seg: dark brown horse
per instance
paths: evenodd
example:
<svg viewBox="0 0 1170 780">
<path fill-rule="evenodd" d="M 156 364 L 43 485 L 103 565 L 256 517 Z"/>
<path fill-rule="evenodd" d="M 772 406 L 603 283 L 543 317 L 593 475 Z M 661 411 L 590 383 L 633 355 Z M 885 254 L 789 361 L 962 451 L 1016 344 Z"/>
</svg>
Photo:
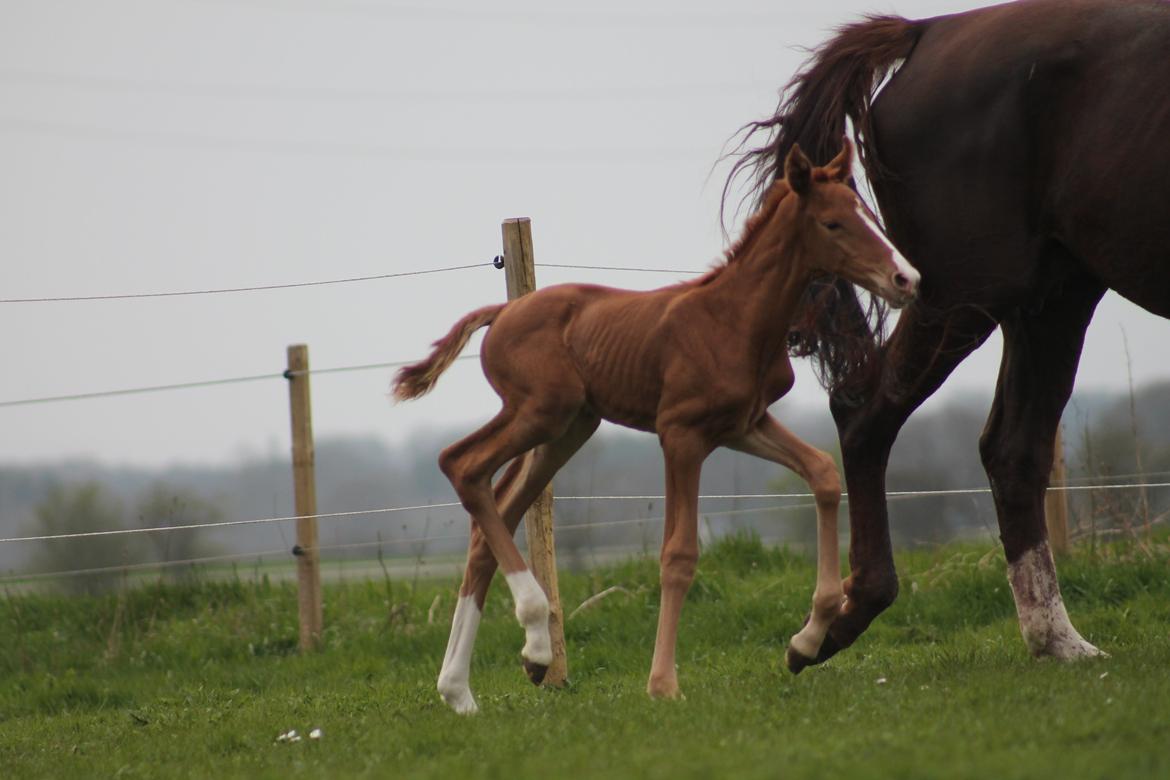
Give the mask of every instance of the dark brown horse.
<svg viewBox="0 0 1170 780">
<path fill-rule="evenodd" d="M 796 351 L 819 354 L 841 440 L 851 519 L 850 577 L 843 583 L 848 599 L 821 649 L 820 661 L 852 643 L 899 593 L 889 535 L 884 480 L 888 454 L 903 422 L 998 325 L 1005 343 L 994 404 L 979 446 L 992 489 L 1023 637 L 1032 654 L 1071 659 L 1100 653 L 1072 627 L 1062 601 L 1046 536 L 1043 503 L 1057 426 L 1072 388 L 1086 328 L 1106 288 L 1159 315 L 1170 313 L 1170 4 L 1148 0 L 1032 0 L 919 21 L 877 16 L 841 29 L 788 86 L 775 117 L 748 127 L 770 138 L 740 161 L 766 183 L 795 142 L 817 159 L 827 158 L 851 117 L 869 181 L 892 239 L 923 273 L 921 296 L 904 312 L 884 347 L 869 339 L 869 358 L 849 338 L 866 334 L 864 314 L 850 285 L 824 285 L 818 294 L 834 304 L 834 315 L 795 335 Z M 878 81 L 894 73 L 875 98 Z"/>
<path fill-rule="evenodd" d="M 503 570 L 528 639 L 521 653 L 530 677 L 539 684 L 551 660 L 548 601 L 511 538 L 522 516 L 557 471 L 594 432 L 602 418 L 659 435 L 666 465 L 666 517 L 661 562 L 661 609 L 648 689 L 653 697 L 679 696 L 675 662 L 676 629 L 698 556 L 697 505 L 702 462 L 718 446 L 732 447 L 787 466 L 806 480 L 815 494 L 818 520 L 818 573 L 811 618 L 789 645 L 789 665 L 811 663 L 842 603 L 837 537 L 840 482 L 833 459 L 787 432 L 766 410 L 792 386 L 793 374 L 787 355 L 787 336 L 798 301 L 813 277 L 833 272 L 899 305 L 914 297 L 919 277 L 890 244 L 845 181 L 851 176 L 852 150 L 846 147 L 824 168 L 814 169 L 796 146 L 786 154 L 785 180 L 774 183 L 724 264 L 695 281 L 643 293 L 577 284 L 552 286 L 508 303 L 481 308 L 460 319 L 423 362 L 402 369 L 394 382 L 397 399 L 416 398 L 429 390 L 477 329 L 490 324 L 481 351 L 484 372 L 504 403 L 494 420 L 441 453 L 440 465 L 473 520 L 468 560 L 438 685 L 443 700 L 461 714 L 477 711 L 468 682 L 471 651 L 488 586 L 498 564 Z M 493 487 L 491 477 L 510 460 L 511 464 Z"/>
</svg>

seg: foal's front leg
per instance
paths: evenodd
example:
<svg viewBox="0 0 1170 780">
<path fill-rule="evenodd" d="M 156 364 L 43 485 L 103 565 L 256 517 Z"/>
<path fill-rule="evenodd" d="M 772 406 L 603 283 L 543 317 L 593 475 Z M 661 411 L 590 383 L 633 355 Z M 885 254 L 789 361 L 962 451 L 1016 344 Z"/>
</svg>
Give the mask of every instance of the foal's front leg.
<svg viewBox="0 0 1170 780">
<path fill-rule="evenodd" d="M 785 428 L 770 415 L 765 415 L 757 427 L 743 438 L 731 443 L 731 447 L 786 466 L 804 479 L 814 493 L 817 517 L 817 577 L 811 614 L 805 626 L 791 638 L 785 661 L 792 672 L 798 673 L 806 666 L 814 662 L 832 622 L 840 612 L 845 600 L 841 583 L 838 532 L 838 511 L 841 493 L 840 478 L 835 464 L 829 455 L 807 444 Z"/>
<path fill-rule="evenodd" d="M 701 441 L 689 435 L 661 435 L 666 467 L 666 513 L 663 544 L 660 560 L 661 601 L 657 633 L 651 670 L 647 686 L 647 693 L 654 698 L 678 698 L 682 696 L 678 683 L 675 656 L 678 624 L 684 600 L 693 580 L 699 551 L 697 528 L 697 508 L 701 467 L 708 451 Z"/>
</svg>

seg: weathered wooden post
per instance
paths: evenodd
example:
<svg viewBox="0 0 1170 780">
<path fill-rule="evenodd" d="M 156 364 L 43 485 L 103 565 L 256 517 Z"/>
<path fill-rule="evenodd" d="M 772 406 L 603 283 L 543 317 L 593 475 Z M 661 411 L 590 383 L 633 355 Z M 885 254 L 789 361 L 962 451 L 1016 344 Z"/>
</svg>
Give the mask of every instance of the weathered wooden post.
<svg viewBox="0 0 1170 780">
<path fill-rule="evenodd" d="M 1049 483 L 1049 489 L 1045 495 L 1045 514 L 1050 546 L 1055 555 L 1060 556 L 1069 553 L 1068 516 L 1068 507 L 1067 492 L 1063 490 L 1055 490 L 1051 488 L 1063 488 L 1066 483 L 1066 473 L 1062 437 L 1062 426 L 1058 426 L 1055 439 L 1053 460 Z"/>
<path fill-rule="evenodd" d="M 306 345 L 291 345 L 287 351 L 287 370 L 284 375 L 289 381 L 292 441 L 292 460 L 294 481 L 296 524 L 296 545 L 293 551 L 297 561 L 299 622 L 299 646 L 302 651 L 314 650 L 319 646 L 323 624 L 322 597 L 319 562 L 314 454 L 311 417 L 308 349 Z"/>
<path fill-rule="evenodd" d="M 550 632 L 553 654 L 553 660 L 542 684 L 561 687 L 567 680 L 567 667 L 562 605 L 560 600 L 553 533 L 553 491 L 550 483 L 525 515 L 525 525 L 531 566 L 535 577 L 545 591 L 550 603 Z M 508 300 L 518 298 L 536 289 L 531 223 L 530 218 L 513 218 L 502 222 L 504 261 Z"/>
</svg>

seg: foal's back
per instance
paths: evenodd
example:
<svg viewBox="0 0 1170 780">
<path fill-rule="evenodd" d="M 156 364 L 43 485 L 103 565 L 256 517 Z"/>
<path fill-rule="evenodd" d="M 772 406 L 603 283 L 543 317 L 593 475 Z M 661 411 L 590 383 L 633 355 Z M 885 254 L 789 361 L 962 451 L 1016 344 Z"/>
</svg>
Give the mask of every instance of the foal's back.
<svg viewBox="0 0 1170 780">
<path fill-rule="evenodd" d="M 558 407 L 587 407 L 608 421 L 652 432 L 663 384 L 663 356 L 673 345 L 671 324 L 679 305 L 696 286 L 685 284 L 648 291 L 633 291 L 586 284 L 563 284 L 542 289 L 510 303 L 495 320 L 484 340 L 482 351 L 485 374 L 506 404 L 511 398 L 540 396 L 541 402 Z"/>
</svg>

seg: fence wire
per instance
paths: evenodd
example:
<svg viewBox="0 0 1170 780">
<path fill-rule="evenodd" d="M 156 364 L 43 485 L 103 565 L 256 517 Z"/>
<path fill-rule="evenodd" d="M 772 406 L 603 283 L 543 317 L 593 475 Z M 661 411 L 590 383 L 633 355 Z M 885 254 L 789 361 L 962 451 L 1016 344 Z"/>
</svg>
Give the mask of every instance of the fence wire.
<svg viewBox="0 0 1170 780">
<path fill-rule="evenodd" d="M 431 274 L 493 266 L 492 260 L 478 263 L 384 274 L 305 282 L 234 287 L 230 288 L 200 289 L 143 293 L 130 293 L 76 296 L 61 296 L 0 299 L 0 304 L 100 301 L 196 296 L 302 288 L 372 281 Z"/>
<path fill-rule="evenodd" d="M 235 293 L 282 290 L 374 281 L 491 267 L 502 268 L 498 257 L 492 260 L 476 263 L 373 275 L 314 281 L 219 288 L 196 289 L 159 292 L 13 298 L 1 298 L 0 304 L 15 304 L 106 301 L 214 295 Z M 649 273 L 702 274 L 701 270 L 687 269 L 548 263 L 536 263 L 535 267 L 584 270 Z"/>
<path fill-rule="evenodd" d="M 200 388 L 277 379 L 286 379 L 296 376 L 325 374 L 401 367 L 418 362 L 419 359 L 410 360 L 363 364 L 301 371 L 291 371 L 169 384 L 87 392 L 68 395 L 48 396 L 4 401 L 0 401 L 0 408 L 121 396 L 166 391 Z M 458 356 L 455 361 L 466 361 L 480 358 L 479 353 Z"/>
<path fill-rule="evenodd" d="M 294 521 L 300 519 L 332 519 L 459 507 L 459 502 L 441 502 L 429 504 L 295 516 L 288 516 L 146 528 L 124 529 L 19 537 L 0 538 L 0 544 L 36 541 L 49 541 L 137 534 L 144 534 Z M 290 548 L 254 552 L 221 554 L 176 560 L 132 563 L 56 571 L 0 575 L 0 583 L 6 583 L 164 569 L 248 560 L 260 562 L 265 558 L 284 557 L 296 555 Z M 760 507 L 699 512 L 704 519 L 814 508 L 813 493 L 765 493 L 761 494 L 700 494 L 700 500 L 758 500 L 805 499 L 804 503 L 772 504 Z M 468 541 L 468 532 L 350 543 L 317 545 L 316 552 L 324 552 L 359 549 L 408 547 L 437 542 Z M 630 525 L 662 523 L 665 515 L 654 516 L 585 522 L 556 525 L 555 532 L 559 534 Z M 887 498 L 896 501 L 925 497 L 990 494 L 990 488 L 888 491 Z M 1050 486 L 1053 492 L 1106 491 L 1170 487 L 1170 481 L 1141 483 Z M 558 502 L 597 501 L 662 501 L 665 495 L 560 496 L 553 499 Z M 842 502 L 847 503 L 848 495 L 843 493 Z"/>
<path fill-rule="evenodd" d="M 330 519 L 460 507 L 460 501 L 327 513 L 259 518 L 166 526 L 118 529 L 0 538 L 0 544 L 146 534 L 296 521 L 302 519 Z M 1170 487 L 1170 482 L 1151 482 L 1145 483 L 1076 485 L 1054 486 L 1047 489 L 1055 492 L 1110 491 L 1114 490 L 1147 489 Z M 924 497 L 990 494 L 991 488 L 887 491 L 886 497 L 898 499 Z M 749 500 L 814 499 L 814 493 L 801 493 L 717 494 L 704 494 L 699 496 L 699 500 Z M 666 495 L 639 495 L 554 496 L 554 502 L 578 501 L 665 501 Z M 848 493 L 842 493 L 842 503 L 848 503 Z M 796 508 L 789 505 L 780 505 L 772 509 Z"/>
</svg>

